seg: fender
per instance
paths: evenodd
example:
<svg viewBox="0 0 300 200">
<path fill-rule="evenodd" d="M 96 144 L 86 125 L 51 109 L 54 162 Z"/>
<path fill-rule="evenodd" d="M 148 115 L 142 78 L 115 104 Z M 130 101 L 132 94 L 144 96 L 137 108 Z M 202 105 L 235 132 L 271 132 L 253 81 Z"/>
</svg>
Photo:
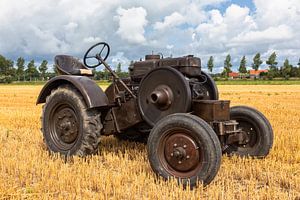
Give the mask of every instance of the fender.
<svg viewBox="0 0 300 200">
<path fill-rule="evenodd" d="M 57 76 L 49 80 L 42 89 L 37 100 L 36 104 L 46 103 L 46 98 L 50 95 L 52 90 L 57 88 L 61 85 L 68 84 L 73 85 L 81 94 L 88 108 L 105 107 L 107 107 L 109 103 L 106 95 L 103 91 L 94 81 L 87 77 L 83 76 L 82 76 L 60 75 L 62 76 Z"/>
</svg>

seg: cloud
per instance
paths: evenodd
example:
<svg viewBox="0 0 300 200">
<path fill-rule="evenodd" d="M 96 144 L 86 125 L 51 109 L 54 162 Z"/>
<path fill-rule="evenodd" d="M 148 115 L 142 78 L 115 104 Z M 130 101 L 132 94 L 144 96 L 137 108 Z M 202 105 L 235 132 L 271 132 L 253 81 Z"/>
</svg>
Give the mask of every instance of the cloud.
<svg viewBox="0 0 300 200">
<path fill-rule="evenodd" d="M 128 41 L 129 43 L 136 44 L 144 43 L 146 40 L 144 36 L 145 31 L 144 28 L 147 24 L 148 23 L 146 19 L 147 13 L 147 12 L 144 8 L 140 7 L 131 7 L 133 8 L 126 9 L 120 8 L 117 10 L 117 14 L 116 18 L 119 22 L 119 27 L 117 31 L 117 34 L 123 39 Z"/>
<path fill-rule="evenodd" d="M 256 31 L 244 32 L 239 35 L 235 37 L 231 40 L 231 46 L 236 46 L 240 45 L 257 43 L 261 44 L 281 42 L 291 39 L 294 35 L 290 27 L 285 25 L 281 25 L 277 27 L 270 27 L 264 30 L 260 31 Z"/>
<path fill-rule="evenodd" d="M 262 53 L 264 60 L 268 57 L 270 52 L 276 51 L 280 62 L 282 62 L 287 56 L 293 62 L 298 62 L 300 47 L 296 45 L 300 45 L 300 5 L 293 0 L 279 1 L 254 0 L 257 10 L 251 14 L 249 8 L 233 4 L 228 7 L 223 14 L 218 10 L 212 10 L 207 12 L 209 17 L 206 21 L 199 24 L 195 30 L 194 39 L 191 44 L 194 50 L 198 52 L 198 56 L 202 57 L 206 62 L 210 55 L 225 59 L 226 54 L 230 53 L 234 59 L 234 67 L 238 66 L 239 60 L 243 55 L 247 56 L 250 65 L 254 54 L 258 52 Z M 222 67 L 222 59 L 216 64 Z M 288 56 L 284 51 L 289 52 Z"/>
<path fill-rule="evenodd" d="M 83 39 L 83 42 L 88 43 L 96 43 L 100 41 L 101 41 L 100 37 L 96 37 L 90 36 L 91 37 L 87 37 Z"/>
<path fill-rule="evenodd" d="M 129 66 L 130 60 L 126 57 L 124 56 L 124 52 L 117 52 L 115 55 L 111 56 L 111 60 L 113 68 L 117 68 L 115 67 L 119 64 L 117 63 L 121 63 L 121 66 L 122 70 L 127 70 L 128 68 L 128 64 Z"/>
<path fill-rule="evenodd" d="M 166 28 L 171 28 L 175 26 L 178 26 L 185 22 L 185 18 L 180 14 L 177 12 L 175 12 L 170 15 L 165 17 L 163 22 L 156 22 L 154 25 L 154 29 L 161 30 L 168 29 Z"/>
<path fill-rule="evenodd" d="M 55 54 L 70 54 L 81 58 L 85 52 L 92 44 L 102 41 L 108 42 L 111 47 L 111 55 L 108 61 L 112 63 L 119 59 L 125 65 L 131 60 L 137 60 L 147 54 L 153 52 L 176 56 L 193 54 L 201 58 L 204 67 L 210 55 L 215 56 L 215 64 L 219 67 L 223 66 L 223 60 L 228 53 L 232 55 L 234 67 L 238 65 L 241 57 L 245 54 L 250 65 L 254 54 L 260 52 L 265 60 L 271 51 L 276 51 L 280 63 L 288 56 L 292 64 L 298 61 L 300 53 L 300 7 L 299 0 L 253 0 L 255 7 L 251 9 L 235 4 L 230 4 L 230 0 L 171 0 L 161 1 L 157 0 L 145 1 L 117 0 L 42 0 L 26 0 L 22 1 L 14 0 L 0 0 L 0 54 L 16 60 L 21 55 L 28 60 L 33 59 L 37 60 L 46 59 L 51 61 Z"/>
</svg>

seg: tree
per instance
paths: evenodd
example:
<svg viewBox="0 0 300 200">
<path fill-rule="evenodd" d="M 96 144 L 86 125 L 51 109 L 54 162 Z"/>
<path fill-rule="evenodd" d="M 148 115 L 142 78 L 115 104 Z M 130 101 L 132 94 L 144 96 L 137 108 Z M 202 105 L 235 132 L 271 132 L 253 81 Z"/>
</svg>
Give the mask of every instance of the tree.
<svg viewBox="0 0 300 200">
<path fill-rule="evenodd" d="M 226 58 L 224 62 L 224 70 L 222 74 L 227 77 L 228 77 L 228 75 L 231 71 L 232 73 L 231 68 L 232 66 L 231 61 L 231 57 L 229 53 L 226 57 Z"/>
<path fill-rule="evenodd" d="M 20 57 L 17 59 L 17 68 L 16 72 L 18 79 L 19 82 L 22 76 L 23 80 L 25 80 L 25 75 L 24 71 L 25 67 L 25 62 L 24 58 Z"/>
<path fill-rule="evenodd" d="M 10 82 L 14 79 L 15 72 L 15 68 L 13 67 L 14 63 L 13 61 L 5 58 L 4 56 L 0 55 L 0 81 L 3 82 L 9 83 Z"/>
<path fill-rule="evenodd" d="M 109 75 L 110 75 L 109 71 L 105 68 L 103 70 L 103 76 L 104 80 L 109 80 Z"/>
<path fill-rule="evenodd" d="M 43 81 L 45 80 L 45 74 L 48 69 L 48 65 L 47 67 L 48 62 L 45 60 L 44 59 L 39 67 L 40 74 Z"/>
<path fill-rule="evenodd" d="M 207 66 L 208 70 L 212 73 L 214 66 L 214 60 L 213 56 L 210 56 L 209 60 L 208 61 Z"/>
<path fill-rule="evenodd" d="M 246 62 L 246 58 L 247 57 L 243 56 L 240 62 L 240 64 L 239 69 L 238 69 L 240 73 L 247 73 L 246 64 L 247 60 Z"/>
<path fill-rule="evenodd" d="M 290 64 L 288 59 L 286 58 L 284 62 L 284 64 L 282 70 L 282 74 L 285 79 L 289 79 L 289 78 L 291 74 L 290 75 L 292 68 L 292 66 Z"/>
<path fill-rule="evenodd" d="M 258 53 L 254 56 L 253 61 L 252 67 L 256 72 L 258 70 L 260 66 L 263 62 L 260 57 L 260 53 Z"/>
<path fill-rule="evenodd" d="M 119 74 L 122 72 L 121 65 L 120 61 L 117 66 L 116 73 Z"/>
<path fill-rule="evenodd" d="M 29 75 L 29 79 L 31 82 L 33 77 L 37 77 L 39 74 L 36 68 L 34 60 L 32 60 L 28 63 L 27 67 L 26 71 L 25 71 L 27 75 L 28 77 Z"/>
<path fill-rule="evenodd" d="M 277 56 L 275 52 L 273 52 L 270 56 L 266 62 L 266 64 L 270 65 L 269 66 L 269 70 L 268 75 L 269 79 L 271 79 L 278 75 L 279 72 L 277 66 L 278 62 L 276 60 Z"/>
<path fill-rule="evenodd" d="M 298 63 L 299 64 L 297 64 L 300 69 L 300 57 Z"/>
<path fill-rule="evenodd" d="M 300 74 L 300 72 L 299 68 L 295 66 L 291 66 L 290 78 L 291 77 L 299 77 L 300 76 L 299 72 Z"/>
<path fill-rule="evenodd" d="M 273 52 L 270 56 L 266 62 L 266 64 L 267 64 L 271 67 L 269 68 L 273 67 L 276 67 L 278 63 L 276 60 L 277 57 L 276 52 Z"/>
</svg>

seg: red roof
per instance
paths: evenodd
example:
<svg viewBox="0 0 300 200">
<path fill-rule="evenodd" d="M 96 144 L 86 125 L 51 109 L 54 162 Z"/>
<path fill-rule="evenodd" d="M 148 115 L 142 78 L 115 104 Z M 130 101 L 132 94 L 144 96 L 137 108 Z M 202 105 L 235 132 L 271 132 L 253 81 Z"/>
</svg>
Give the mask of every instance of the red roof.
<svg viewBox="0 0 300 200">
<path fill-rule="evenodd" d="M 263 72 L 268 72 L 268 70 L 250 70 L 250 75 L 258 75 Z"/>
<path fill-rule="evenodd" d="M 230 77 L 239 77 L 240 74 L 236 72 L 231 72 L 227 75 Z"/>
</svg>

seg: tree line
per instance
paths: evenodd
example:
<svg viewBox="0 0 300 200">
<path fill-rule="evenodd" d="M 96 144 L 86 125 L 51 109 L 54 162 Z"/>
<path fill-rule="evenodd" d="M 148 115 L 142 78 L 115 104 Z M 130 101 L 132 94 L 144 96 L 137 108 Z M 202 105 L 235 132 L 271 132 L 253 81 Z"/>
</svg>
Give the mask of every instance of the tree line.
<svg viewBox="0 0 300 200">
<path fill-rule="evenodd" d="M 43 81 L 53 77 L 57 74 L 55 67 L 53 72 L 49 72 L 48 62 L 44 60 L 37 66 L 34 60 L 30 60 L 27 64 L 24 58 L 19 57 L 16 62 L 16 67 L 14 67 L 14 61 L 8 59 L 1 55 L 0 56 L 0 83 L 2 82 L 9 83 L 13 81 Z M 279 67 L 277 60 L 277 56 L 274 51 L 265 62 L 269 67 L 269 72 L 261 74 L 269 79 L 278 78 L 283 78 L 288 79 L 291 77 L 300 77 L 300 58 L 297 66 L 291 65 L 288 59 L 285 59 L 283 65 Z M 217 76 L 228 77 L 228 75 L 232 70 L 231 56 L 229 53 L 224 60 L 224 68 L 222 73 L 214 75 Z M 104 70 L 100 71 L 96 71 L 94 68 L 94 80 L 110 80 L 111 77 L 108 71 L 104 68 Z M 257 70 L 263 63 L 260 53 L 257 53 L 253 58 L 251 65 L 252 69 Z M 240 59 L 240 64 L 238 70 L 240 74 L 245 75 L 249 73 L 246 66 L 247 62 L 245 55 Z M 116 68 L 116 73 L 122 78 L 129 76 L 128 72 L 122 71 L 121 66 L 119 62 Z M 211 55 L 207 63 L 208 70 L 212 73 L 214 66 L 214 57 Z"/>
<path fill-rule="evenodd" d="M 288 79 L 291 77 L 300 77 L 300 57 L 296 67 L 292 65 L 291 65 L 288 59 L 286 58 L 282 66 L 278 66 L 277 57 L 276 52 L 273 52 L 265 62 L 269 67 L 268 71 L 269 72 L 260 74 L 269 78 L 270 79 L 277 78 L 283 78 Z M 224 63 L 224 67 L 222 73 L 218 75 L 224 77 L 228 77 L 228 74 L 233 71 L 230 69 L 232 68 L 231 57 L 229 53 L 225 58 Z M 257 71 L 259 68 L 263 63 L 260 53 L 257 53 L 253 58 L 251 65 L 251 68 Z M 246 57 L 244 56 L 240 59 L 240 64 L 238 68 L 238 72 L 243 75 L 244 74 L 245 75 L 249 73 L 249 72 L 246 67 L 247 63 Z M 207 66 L 208 70 L 212 73 L 214 66 L 214 57 L 210 55 L 209 61 L 208 59 Z"/>
<path fill-rule="evenodd" d="M 14 63 L 12 60 L 8 59 L 1 55 L 0 56 L 0 82 L 11 83 L 9 82 L 16 81 L 30 81 L 45 80 L 46 78 L 55 76 L 55 73 L 53 73 L 47 72 L 48 68 L 48 62 L 44 59 L 39 66 L 36 66 L 35 61 L 33 60 L 29 61 L 26 65 L 25 60 L 25 59 L 21 57 L 18 58 L 16 62 L 16 68 L 14 67 Z"/>
<path fill-rule="evenodd" d="M 49 79 L 59 74 L 54 66 L 52 72 L 47 71 L 49 68 L 48 63 L 45 59 L 38 65 L 36 65 L 35 61 L 31 60 L 26 64 L 24 57 L 19 57 L 16 62 L 16 66 L 14 66 L 14 61 L 8 59 L 1 55 L 0 56 L 0 83 L 10 83 L 13 81 L 44 81 Z M 94 80 L 110 80 L 111 78 L 109 72 L 105 69 L 101 71 L 96 71 L 94 68 Z M 121 78 L 129 76 L 128 72 L 123 72 L 121 66 L 119 62 L 116 68 L 116 72 Z"/>
</svg>

